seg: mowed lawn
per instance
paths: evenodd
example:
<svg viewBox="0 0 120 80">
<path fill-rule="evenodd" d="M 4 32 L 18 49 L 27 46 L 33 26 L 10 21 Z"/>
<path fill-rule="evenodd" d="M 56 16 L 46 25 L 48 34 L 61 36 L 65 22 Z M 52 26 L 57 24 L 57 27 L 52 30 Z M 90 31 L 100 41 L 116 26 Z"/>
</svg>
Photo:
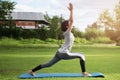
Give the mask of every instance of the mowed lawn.
<svg viewBox="0 0 120 80">
<path fill-rule="evenodd" d="M 48 61 L 53 57 L 57 50 L 57 47 L 20 47 L 2 47 L 1 45 L 0 50 L 0 80 L 21 80 L 23 79 L 18 79 L 18 77 L 20 74 L 28 72 L 30 69 L 42 63 L 44 63 Z M 86 58 L 86 66 L 87 70 L 89 73 L 96 72 L 100 72 L 104 74 L 105 76 L 105 78 L 50 78 L 32 79 L 24 79 L 27 80 L 119 80 L 120 78 L 120 47 L 94 47 L 82 46 L 84 47 L 80 47 L 74 48 L 71 50 L 74 52 L 82 52 L 85 54 Z M 75 59 L 73 60 L 63 60 L 59 62 L 53 66 L 49 68 L 43 69 L 39 71 L 36 72 L 39 73 L 81 73 L 81 70 L 79 66 L 79 59 Z"/>
</svg>

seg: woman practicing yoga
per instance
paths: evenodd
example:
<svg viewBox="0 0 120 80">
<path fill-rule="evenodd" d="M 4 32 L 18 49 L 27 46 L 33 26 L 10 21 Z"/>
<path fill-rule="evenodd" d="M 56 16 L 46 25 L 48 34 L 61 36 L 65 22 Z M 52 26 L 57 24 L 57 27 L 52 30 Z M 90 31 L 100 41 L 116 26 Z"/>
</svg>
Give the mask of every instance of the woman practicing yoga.
<svg viewBox="0 0 120 80">
<path fill-rule="evenodd" d="M 64 23 L 63 21 L 61 25 L 61 29 L 64 33 L 63 32 L 64 38 L 64 43 L 61 47 L 61 48 L 58 49 L 55 55 L 52 59 L 53 60 L 51 60 L 47 63 L 38 65 L 38 66 L 29 71 L 30 74 L 34 76 L 35 76 L 35 71 L 37 71 L 44 68 L 49 67 L 53 65 L 59 61 L 62 60 L 66 60 L 79 58 L 80 59 L 80 63 L 83 76 L 89 76 L 91 75 L 86 72 L 85 63 L 85 56 L 81 53 L 72 53 L 70 52 L 74 41 L 74 36 L 72 32 L 71 33 L 73 22 L 73 7 L 72 3 L 69 3 L 69 5 L 68 9 L 70 12 L 70 16 L 69 20 L 64 21 Z"/>
</svg>

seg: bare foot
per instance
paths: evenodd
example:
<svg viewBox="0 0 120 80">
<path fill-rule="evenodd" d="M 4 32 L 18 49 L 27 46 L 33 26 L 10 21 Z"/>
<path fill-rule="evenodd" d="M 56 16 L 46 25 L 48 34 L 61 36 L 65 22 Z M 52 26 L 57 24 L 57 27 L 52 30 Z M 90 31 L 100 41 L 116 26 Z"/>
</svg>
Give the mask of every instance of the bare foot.
<svg viewBox="0 0 120 80">
<path fill-rule="evenodd" d="M 32 76 L 36 76 L 34 72 L 31 70 L 30 69 L 29 74 L 31 74 Z"/>
<path fill-rule="evenodd" d="M 85 78 L 86 76 L 90 76 L 92 75 L 86 72 L 83 72 L 82 74 Z"/>
</svg>

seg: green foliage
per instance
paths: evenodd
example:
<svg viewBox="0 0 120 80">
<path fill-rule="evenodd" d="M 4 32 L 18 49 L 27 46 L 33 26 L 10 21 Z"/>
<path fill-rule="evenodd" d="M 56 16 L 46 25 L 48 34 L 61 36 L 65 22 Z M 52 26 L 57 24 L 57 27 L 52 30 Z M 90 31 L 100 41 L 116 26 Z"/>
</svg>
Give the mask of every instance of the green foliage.
<svg viewBox="0 0 120 80">
<path fill-rule="evenodd" d="M 16 40 L 11 38 L 3 37 L 0 41 L 0 45 L 3 46 L 16 46 L 20 45 L 19 41 Z"/>
<path fill-rule="evenodd" d="M 50 23 L 48 34 L 49 32 L 49 38 L 59 39 L 58 38 L 60 33 L 61 33 L 60 29 L 61 21 L 61 17 L 57 16 L 53 16 L 53 18 L 51 20 L 51 25 Z"/>
<path fill-rule="evenodd" d="M 119 4 L 114 8 L 115 15 L 114 20 L 110 15 L 110 14 L 108 10 L 104 11 L 100 16 L 99 20 L 91 25 L 88 26 L 85 32 L 82 32 L 78 29 L 74 27 L 73 27 L 72 31 L 75 37 L 76 37 L 75 42 L 76 43 L 82 44 L 95 43 L 110 43 L 114 42 L 110 40 L 113 40 L 119 42 L 120 33 L 119 24 L 120 24 L 119 21 L 120 17 L 119 13 L 120 11 L 119 7 L 120 5 L 120 1 Z M 65 19 L 56 15 L 56 16 L 51 17 L 46 13 L 44 16 L 46 20 L 51 24 L 46 27 L 47 26 L 43 26 L 39 29 L 33 30 L 26 30 L 19 28 L 15 28 L 17 27 L 13 25 L 9 25 L 7 28 L 3 25 L 0 25 L 0 38 L 5 37 L 17 39 L 20 39 L 22 44 L 26 43 L 26 44 L 30 43 L 34 44 L 49 43 L 58 43 L 57 39 L 60 40 L 64 39 L 63 38 L 62 33 L 60 29 L 61 23 Z M 3 1 L 1 5 L 0 6 L 0 11 L 5 10 L 6 10 L 6 12 L 4 11 L 0 13 L 0 18 L 5 20 L 5 15 L 11 16 L 8 14 L 15 8 L 13 7 L 17 4 L 15 2 Z M 102 31 L 103 27 L 104 27 L 105 31 Z M 103 25 L 101 27 L 101 23 L 105 25 Z M 12 24 L 12 22 L 8 22 L 11 24 Z M 10 16 L 9 19 L 11 19 Z M 108 36 L 110 38 L 107 38 Z M 106 35 L 107 37 L 105 37 Z M 8 28 L 9 27 L 11 28 Z"/>
<path fill-rule="evenodd" d="M 49 34 L 47 28 L 44 26 L 43 25 L 40 29 L 36 30 L 35 29 L 34 36 L 32 37 L 37 38 L 38 38 L 42 40 L 46 40 L 49 36 Z"/>
<path fill-rule="evenodd" d="M 73 27 L 72 29 L 72 33 L 73 33 L 75 37 L 83 38 L 84 37 L 84 33 L 79 30 L 78 28 Z"/>
<path fill-rule="evenodd" d="M 47 46 L 47 44 L 50 45 L 52 44 L 54 46 L 61 46 L 63 44 L 63 40 L 58 40 L 50 38 L 48 38 L 45 40 L 41 40 L 36 38 L 26 39 L 21 38 L 17 39 L 10 38 L 4 37 L 0 39 L 0 45 L 3 46 L 19 46 L 17 47 L 22 46 L 36 45 L 37 46 L 46 44 Z M 93 39 L 92 39 L 89 41 L 84 38 L 81 38 L 77 37 L 76 39 L 75 37 L 74 45 L 84 45 L 88 44 L 101 43 L 109 43 L 110 44 L 115 42 L 113 41 L 112 41 L 107 37 L 100 37 Z"/>
<path fill-rule="evenodd" d="M 109 39 L 111 38 L 107 37 L 96 37 L 98 38 L 93 38 L 92 37 L 91 42 L 96 43 L 110 43 L 108 44 L 112 43 L 116 43 L 113 41 Z"/>
<path fill-rule="evenodd" d="M 22 44 L 44 44 L 45 42 L 39 39 L 31 38 L 33 39 L 21 39 L 20 42 Z"/>
<path fill-rule="evenodd" d="M 44 41 L 36 38 L 26 39 L 20 38 L 19 40 L 11 38 L 3 37 L 4 38 L 0 39 L 0 46 L 19 46 L 17 47 L 22 46 L 37 45 L 35 46 L 40 45 L 44 44 L 42 45 L 47 44 L 50 45 L 48 44 L 57 45 L 58 41 L 58 40 L 50 38 L 49 38 Z"/>
<path fill-rule="evenodd" d="M 13 19 L 11 18 L 11 13 L 13 11 L 15 5 L 17 4 L 15 2 L 8 1 L 8 0 L 2 1 L 0 2 L 0 20 L 3 20 L 4 21 L 4 24 L 0 24 L 3 25 L 5 28 L 6 26 L 10 27 L 11 24 L 11 19 Z M 10 21 L 6 22 L 6 20 L 10 20 Z M 9 25 L 9 26 L 8 26 Z"/>
<path fill-rule="evenodd" d="M 47 44 L 48 43 L 53 43 L 55 44 L 59 41 L 58 40 L 50 38 L 46 39 Z"/>
<path fill-rule="evenodd" d="M 85 38 L 88 40 L 92 40 L 90 39 L 96 38 L 102 36 L 104 36 L 104 32 L 100 30 L 98 30 L 94 28 L 91 27 L 93 26 L 87 28 L 85 34 Z"/>
<path fill-rule="evenodd" d="M 74 42 L 78 44 L 86 44 L 91 43 L 89 41 L 84 38 L 81 38 L 77 37 L 77 39 L 76 37 Z"/>
<path fill-rule="evenodd" d="M 16 39 L 25 38 L 23 39 L 37 38 L 43 40 L 44 40 L 48 37 L 47 34 L 47 29 L 46 28 L 36 29 L 24 29 L 16 27 L 11 29 L 9 28 L 2 28 L 1 26 L 0 31 L 0 37 L 7 37 Z"/>
</svg>

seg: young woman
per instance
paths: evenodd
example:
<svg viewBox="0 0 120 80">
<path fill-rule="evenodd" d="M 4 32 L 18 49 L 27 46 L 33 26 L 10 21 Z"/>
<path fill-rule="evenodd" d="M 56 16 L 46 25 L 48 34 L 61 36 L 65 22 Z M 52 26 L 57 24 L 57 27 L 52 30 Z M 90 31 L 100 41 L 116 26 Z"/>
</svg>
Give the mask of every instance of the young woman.
<svg viewBox="0 0 120 80">
<path fill-rule="evenodd" d="M 72 47 L 74 40 L 74 36 L 71 31 L 72 30 L 73 18 L 73 7 L 72 3 L 69 3 L 69 7 L 68 8 L 70 12 L 70 16 L 69 20 L 67 20 L 63 22 L 62 22 L 61 26 L 61 30 L 65 33 L 63 34 L 65 39 L 63 40 L 65 41 L 61 48 L 59 48 L 52 60 L 47 63 L 38 65 L 38 66 L 29 71 L 30 74 L 34 76 L 35 76 L 35 71 L 37 71 L 43 68 L 49 67 L 53 65 L 59 61 L 63 59 L 64 60 L 72 59 L 79 58 L 80 59 L 80 63 L 83 76 L 87 76 L 91 75 L 87 73 L 85 67 L 85 58 L 83 54 L 79 53 L 71 53 L 70 51 Z"/>
</svg>

